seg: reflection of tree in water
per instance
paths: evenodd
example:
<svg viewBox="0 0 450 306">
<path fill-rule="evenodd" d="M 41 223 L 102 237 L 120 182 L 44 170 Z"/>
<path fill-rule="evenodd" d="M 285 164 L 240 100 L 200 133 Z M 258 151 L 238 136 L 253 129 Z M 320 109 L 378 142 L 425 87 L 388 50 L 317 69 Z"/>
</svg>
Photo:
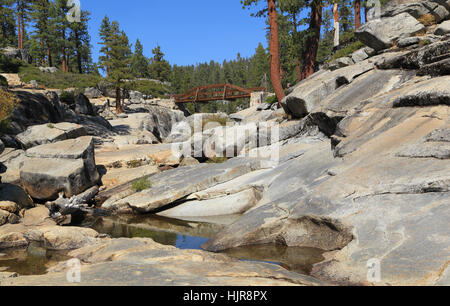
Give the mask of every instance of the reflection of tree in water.
<svg viewBox="0 0 450 306">
<path fill-rule="evenodd" d="M 102 234 L 107 234 L 114 238 L 150 238 L 157 242 L 161 244 L 168 245 L 176 245 L 177 238 L 177 234 L 163 231 L 159 231 L 146 228 L 139 227 L 128 224 L 115 222 L 112 220 L 100 218 L 90 227 Z"/>
<path fill-rule="evenodd" d="M 304 274 L 310 274 L 313 264 L 318 263 L 324 260 L 322 254 L 325 253 L 321 250 L 312 248 L 292 247 L 283 246 L 281 245 L 271 244 L 269 245 L 260 245 L 240 247 L 226 251 L 226 254 L 239 259 L 248 260 L 253 260 L 276 263 L 288 270 Z"/>
<path fill-rule="evenodd" d="M 15 272 L 21 275 L 43 275 L 47 273 L 47 269 L 55 265 L 59 262 L 64 261 L 69 259 L 65 252 L 59 251 L 51 251 L 41 247 L 39 244 L 31 244 L 28 248 L 18 249 L 7 251 L 5 255 L 0 257 L 0 271 Z"/>
</svg>

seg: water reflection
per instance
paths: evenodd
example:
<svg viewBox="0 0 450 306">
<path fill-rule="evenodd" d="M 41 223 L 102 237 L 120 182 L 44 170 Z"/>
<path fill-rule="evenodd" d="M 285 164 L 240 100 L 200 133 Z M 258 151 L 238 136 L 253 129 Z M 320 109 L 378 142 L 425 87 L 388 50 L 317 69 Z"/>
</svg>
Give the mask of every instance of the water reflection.
<svg viewBox="0 0 450 306">
<path fill-rule="evenodd" d="M 123 237 L 130 238 L 136 237 L 147 238 L 151 238 L 155 241 L 162 244 L 175 246 L 181 249 L 201 249 L 201 246 L 208 240 L 212 238 L 228 224 L 228 222 L 232 222 L 233 218 L 227 220 L 220 220 L 220 224 L 189 221 L 176 220 L 152 215 L 150 216 L 122 216 L 98 218 L 91 226 L 91 227 L 101 233 L 109 235 L 114 238 L 119 238 Z M 322 250 L 312 248 L 294 247 L 288 247 L 280 245 L 260 245 L 241 247 L 223 252 L 232 257 L 243 260 L 260 261 L 277 264 L 289 270 L 304 274 L 310 274 L 313 264 L 323 261 Z"/>
<path fill-rule="evenodd" d="M 117 216 L 112 217 L 97 218 L 90 227 L 102 234 L 107 234 L 114 238 L 132 238 L 136 237 L 145 238 L 150 238 L 161 244 L 175 246 L 181 249 L 200 249 L 201 245 L 220 231 L 224 226 L 205 223 L 191 222 L 176 220 L 155 216 Z"/>
<path fill-rule="evenodd" d="M 225 251 L 226 254 L 239 259 L 268 262 L 277 264 L 288 270 L 304 274 L 310 274 L 314 264 L 323 261 L 324 259 L 323 255 L 324 251 L 319 249 L 300 247 L 290 247 L 273 244 L 266 245 L 259 245 L 240 247 Z"/>
<path fill-rule="evenodd" d="M 46 274 L 48 269 L 62 261 L 68 260 L 67 252 L 55 251 L 47 250 L 36 243 L 32 243 L 26 248 L 1 251 L 0 258 L 0 272 L 15 272 L 21 275 L 42 275 Z"/>
</svg>

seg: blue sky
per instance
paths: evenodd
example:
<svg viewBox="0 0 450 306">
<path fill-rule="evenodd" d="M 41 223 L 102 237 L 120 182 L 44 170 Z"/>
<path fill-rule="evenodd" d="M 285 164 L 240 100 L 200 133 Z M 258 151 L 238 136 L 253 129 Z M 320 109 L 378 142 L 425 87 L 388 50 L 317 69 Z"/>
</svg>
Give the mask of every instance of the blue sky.
<svg viewBox="0 0 450 306">
<path fill-rule="evenodd" d="M 144 44 L 144 54 L 150 58 L 152 49 L 159 43 L 170 64 L 185 65 L 194 64 L 213 60 L 221 62 L 225 59 L 230 60 L 235 58 L 238 52 L 244 57 L 252 56 L 259 42 L 267 46 L 265 35 L 265 23 L 264 18 L 251 17 L 250 13 L 256 9 L 243 10 L 239 0 L 108 0 L 80 0 L 82 9 L 91 12 L 91 20 L 89 26 L 92 41 L 94 61 L 97 61 L 99 49 L 98 40 L 98 32 L 101 22 L 106 14 L 112 20 L 117 20 L 122 28 L 127 34 L 133 45 L 137 38 Z"/>
</svg>

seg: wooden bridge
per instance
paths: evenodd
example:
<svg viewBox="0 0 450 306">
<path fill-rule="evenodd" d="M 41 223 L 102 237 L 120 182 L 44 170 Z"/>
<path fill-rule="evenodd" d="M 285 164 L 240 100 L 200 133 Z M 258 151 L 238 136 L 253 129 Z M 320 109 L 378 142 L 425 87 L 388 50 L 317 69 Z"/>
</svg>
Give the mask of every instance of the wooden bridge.
<svg viewBox="0 0 450 306">
<path fill-rule="evenodd" d="M 253 92 L 262 91 L 266 91 L 266 88 L 260 87 L 256 88 L 252 88 L 246 89 L 235 85 L 229 84 L 216 84 L 212 85 L 199 86 L 194 88 L 183 94 L 174 95 L 175 103 L 192 103 L 205 102 L 225 100 L 232 100 L 242 98 L 249 98 Z"/>
</svg>

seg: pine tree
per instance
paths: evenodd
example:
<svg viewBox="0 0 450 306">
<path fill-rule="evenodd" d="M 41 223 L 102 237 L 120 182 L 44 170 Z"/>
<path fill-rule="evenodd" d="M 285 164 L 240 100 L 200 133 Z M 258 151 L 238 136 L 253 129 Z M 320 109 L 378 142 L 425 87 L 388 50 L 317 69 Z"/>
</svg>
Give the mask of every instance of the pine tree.
<svg viewBox="0 0 450 306">
<path fill-rule="evenodd" d="M 12 45 L 16 43 L 16 36 L 15 31 L 16 29 L 13 6 L 14 0 L 2 0 L 0 3 L 0 46 Z"/>
<path fill-rule="evenodd" d="M 108 80 L 112 82 L 116 91 L 116 113 L 123 113 L 122 104 L 122 85 L 124 84 L 124 80 L 132 77 L 130 69 L 132 51 L 131 53 L 131 45 L 129 44 L 129 40 L 125 32 L 120 30 L 118 22 L 115 21 L 111 23 L 111 33 L 107 45 L 106 45 L 109 51 L 109 57 L 105 64 L 110 70 Z"/>
<path fill-rule="evenodd" d="M 259 43 L 254 55 L 251 60 L 251 63 L 249 71 L 249 86 L 254 87 L 258 87 L 263 86 L 269 89 L 265 81 L 270 70 L 269 57 L 265 49 L 261 43 Z"/>
<path fill-rule="evenodd" d="M 53 6 L 48 0 L 35 0 L 33 4 L 31 15 L 34 26 L 34 30 L 31 37 L 30 52 L 33 57 L 43 66 L 47 63 L 48 67 L 52 65 L 51 49 L 51 45 L 54 40 L 54 33 L 52 33 L 54 19 L 54 15 Z"/>
<path fill-rule="evenodd" d="M 102 70 L 106 71 L 106 76 L 108 79 L 110 72 L 110 68 L 108 64 L 109 63 L 110 49 L 110 44 L 112 33 L 112 26 L 108 17 L 106 15 L 102 21 L 99 32 L 100 40 L 99 44 L 102 45 L 100 52 L 100 53 L 104 54 L 99 57 L 99 63 L 98 63 Z"/>
<path fill-rule="evenodd" d="M 68 49 L 70 46 L 68 39 L 68 31 L 70 27 L 69 22 L 66 17 L 69 10 L 66 0 L 56 0 L 55 5 L 55 43 L 59 53 L 61 65 L 61 69 L 64 73 L 69 71 L 68 61 Z"/>
<path fill-rule="evenodd" d="M 149 72 L 151 77 L 161 81 L 169 81 L 170 79 L 171 66 L 170 65 L 164 58 L 164 54 L 161 50 L 161 46 L 158 46 L 152 50 L 153 55 L 154 55 L 149 66 Z"/>
<path fill-rule="evenodd" d="M 143 46 L 139 40 L 140 39 L 137 39 L 135 45 L 135 51 L 131 59 L 131 71 L 134 77 L 141 78 L 145 78 L 149 76 L 148 69 L 149 63 L 148 59 L 144 56 L 143 51 Z"/>
<path fill-rule="evenodd" d="M 90 36 L 88 30 L 88 24 L 90 13 L 86 11 L 81 11 L 80 18 L 80 22 L 73 22 L 69 24 L 70 33 L 69 36 L 70 48 L 74 51 L 75 55 L 75 60 L 78 72 L 81 74 L 87 71 L 92 59 L 91 60 L 91 55 Z"/>
</svg>

